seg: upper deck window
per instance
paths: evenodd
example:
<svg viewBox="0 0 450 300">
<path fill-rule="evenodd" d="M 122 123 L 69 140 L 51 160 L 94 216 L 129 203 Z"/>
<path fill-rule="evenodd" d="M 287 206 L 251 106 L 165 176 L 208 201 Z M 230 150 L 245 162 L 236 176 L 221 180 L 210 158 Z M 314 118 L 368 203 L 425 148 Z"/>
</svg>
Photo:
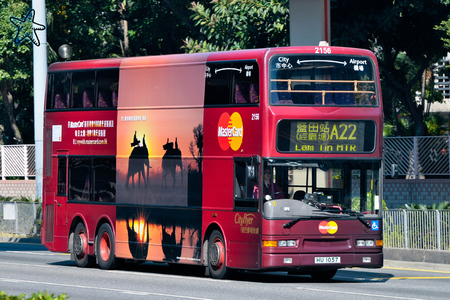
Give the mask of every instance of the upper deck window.
<svg viewBox="0 0 450 300">
<path fill-rule="evenodd" d="M 47 109 L 80 109 L 103 108 L 108 108 L 117 107 L 118 93 L 119 69 L 107 69 L 109 70 L 63 72 L 51 73 L 49 75 L 47 95 Z"/>
<path fill-rule="evenodd" d="M 259 103 L 259 70 L 257 61 L 243 62 L 232 62 L 208 63 L 206 69 L 205 104 L 206 106 L 223 105 L 254 105 Z"/>
<path fill-rule="evenodd" d="M 372 61 L 369 57 L 338 55 L 317 56 L 313 55 L 278 55 L 271 58 L 270 65 L 270 104 L 275 105 L 295 105 L 318 106 L 377 106 L 378 102 L 375 69 Z"/>
</svg>

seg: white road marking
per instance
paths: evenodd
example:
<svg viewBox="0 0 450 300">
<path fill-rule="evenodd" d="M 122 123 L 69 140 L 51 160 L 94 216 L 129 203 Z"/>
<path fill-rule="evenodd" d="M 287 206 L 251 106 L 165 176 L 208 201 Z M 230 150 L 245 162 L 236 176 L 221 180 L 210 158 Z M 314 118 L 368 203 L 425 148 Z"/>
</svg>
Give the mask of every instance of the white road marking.
<svg viewBox="0 0 450 300">
<path fill-rule="evenodd" d="M 361 293 L 357 292 L 353 292 L 337 290 L 319 289 L 309 288 L 297 287 L 296 289 L 308 291 L 317 291 L 323 293 L 327 292 L 328 293 L 350 294 L 361 296 L 365 296 L 381 298 L 397 299 L 408 300 L 424 300 L 426 299 L 416 298 L 402 297 L 389 295 L 373 294 Z"/>
<path fill-rule="evenodd" d="M 84 289 L 101 290 L 106 291 L 123 293 L 124 294 L 150 296 L 148 295 L 157 296 L 161 296 L 173 298 L 191 299 L 200 300 L 213 300 L 211 299 L 205 298 L 193 297 L 185 295 L 180 295 L 160 293 L 149 292 L 117 289 L 100 287 L 92 286 L 80 285 L 76 285 L 56 283 L 43 282 L 27 280 L 23 280 L 6 278 L 0 278 L 0 281 L 7 282 L 20 283 L 24 283 L 42 285 L 58 286 Z"/>
</svg>

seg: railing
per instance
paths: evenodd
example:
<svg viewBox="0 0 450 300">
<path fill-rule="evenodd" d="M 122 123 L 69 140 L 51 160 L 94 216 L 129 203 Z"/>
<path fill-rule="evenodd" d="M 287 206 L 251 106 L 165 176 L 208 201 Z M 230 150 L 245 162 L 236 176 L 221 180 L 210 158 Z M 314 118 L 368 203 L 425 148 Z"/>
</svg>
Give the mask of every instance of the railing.
<svg viewBox="0 0 450 300">
<path fill-rule="evenodd" d="M 449 151 L 450 147 L 450 140 L 449 136 L 435 136 L 431 137 L 388 137 L 384 138 L 384 158 L 385 168 L 384 175 L 391 175 L 391 170 L 390 166 L 397 163 L 399 175 L 404 175 L 408 179 L 417 179 L 422 178 L 427 175 L 437 175 L 450 176 L 450 155 Z"/>
<path fill-rule="evenodd" d="M 2 180 L 13 178 L 21 178 L 27 180 L 31 177 L 35 177 L 36 172 L 35 167 L 35 145 L 2 145 L 0 148 L 0 176 Z"/>
<path fill-rule="evenodd" d="M 384 210 L 384 220 L 383 243 L 385 247 L 394 248 L 416 249 L 427 250 L 450 250 L 450 210 Z"/>
</svg>

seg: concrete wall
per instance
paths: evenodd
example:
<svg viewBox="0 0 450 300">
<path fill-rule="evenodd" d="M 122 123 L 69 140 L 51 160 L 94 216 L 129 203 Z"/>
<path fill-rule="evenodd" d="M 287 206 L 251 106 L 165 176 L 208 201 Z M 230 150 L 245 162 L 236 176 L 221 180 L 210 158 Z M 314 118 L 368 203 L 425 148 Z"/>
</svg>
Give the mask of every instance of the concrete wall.
<svg viewBox="0 0 450 300">
<path fill-rule="evenodd" d="M 383 196 L 388 208 L 393 209 L 398 208 L 406 203 L 423 204 L 430 205 L 434 203 L 439 203 L 447 201 L 450 201 L 450 179 L 412 179 L 408 180 L 404 179 L 384 179 L 384 187 Z"/>
<path fill-rule="evenodd" d="M 0 180 L 0 196 L 5 197 L 17 197 L 22 196 L 29 197 L 35 200 L 36 196 L 36 184 L 35 180 Z"/>
<path fill-rule="evenodd" d="M 384 248 L 383 251 L 384 255 L 384 259 L 398 261 L 420 262 L 433 263 L 446 264 L 450 264 L 450 251 L 430 250 L 409 249 L 399 248 L 401 249 L 391 248 Z"/>
</svg>

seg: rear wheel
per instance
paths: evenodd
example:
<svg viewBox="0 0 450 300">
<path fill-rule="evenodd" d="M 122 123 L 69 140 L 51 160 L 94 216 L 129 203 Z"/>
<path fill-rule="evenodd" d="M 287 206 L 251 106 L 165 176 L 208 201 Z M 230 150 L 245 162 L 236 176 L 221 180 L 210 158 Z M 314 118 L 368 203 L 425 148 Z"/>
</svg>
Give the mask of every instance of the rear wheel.
<svg viewBox="0 0 450 300">
<path fill-rule="evenodd" d="M 86 228 L 83 223 L 78 223 L 75 229 L 73 237 L 73 249 L 76 265 L 79 267 L 90 267 L 94 265 L 95 261 L 93 256 L 87 254 L 88 246 L 88 238 Z"/>
<path fill-rule="evenodd" d="M 220 231 L 214 230 L 211 235 L 209 240 L 208 249 L 208 266 L 210 274 L 213 278 L 217 279 L 221 279 L 229 277 L 230 273 L 230 269 L 226 265 L 226 249 L 224 239 Z"/>
<path fill-rule="evenodd" d="M 97 243 L 96 247 L 97 251 L 97 260 L 98 264 L 101 269 L 112 269 L 116 267 L 115 249 L 114 238 L 112 230 L 110 224 L 105 223 L 100 226 L 97 237 L 96 241 Z"/>
</svg>

